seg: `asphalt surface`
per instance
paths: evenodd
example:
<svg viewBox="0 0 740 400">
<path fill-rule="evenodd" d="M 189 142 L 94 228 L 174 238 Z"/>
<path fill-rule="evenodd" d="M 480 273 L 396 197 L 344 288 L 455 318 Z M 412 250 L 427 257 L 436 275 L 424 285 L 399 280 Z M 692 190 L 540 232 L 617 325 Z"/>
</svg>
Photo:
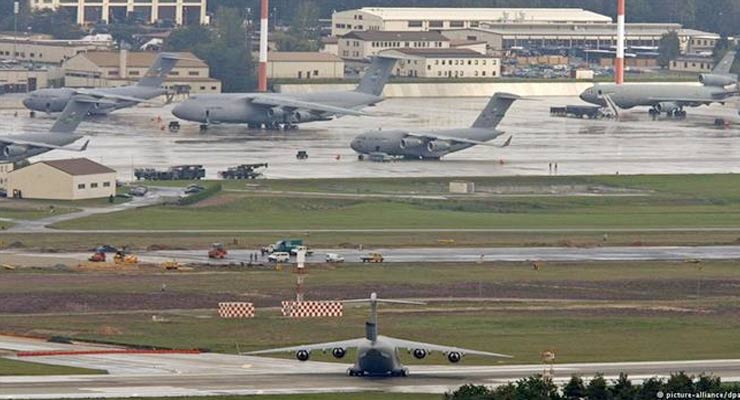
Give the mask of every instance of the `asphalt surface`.
<svg viewBox="0 0 740 400">
<path fill-rule="evenodd" d="M 582 102 L 574 97 L 550 97 L 515 103 L 499 128 L 514 136 L 512 145 L 504 150 L 481 146 L 451 155 L 441 162 L 410 161 L 386 163 L 360 162 L 349 146 L 351 140 L 363 131 L 394 127 L 423 130 L 470 126 L 488 98 L 422 98 L 390 99 L 371 109 L 375 117 L 344 117 L 333 121 L 305 124 L 297 131 L 282 132 L 250 131 L 244 126 L 215 126 L 201 134 L 197 125 L 183 122 L 181 131 L 175 134 L 162 129 L 173 117 L 170 113 L 171 105 L 163 107 L 140 107 L 119 111 L 107 117 L 84 122 L 78 132 L 90 136 L 91 142 L 85 156 L 115 168 L 122 179 L 132 179 L 132 167 L 165 167 L 181 164 L 204 164 L 210 177 L 216 177 L 218 171 L 243 163 L 266 162 L 271 166 L 265 171 L 268 178 L 452 176 L 547 175 L 549 162 L 557 162 L 560 175 L 662 173 L 713 173 L 740 172 L 740 126 L 718 128 L 713 125 L 716 116 L 736 121 L 737 113 L 733 104 L 690 109 L 688 119 L 679 121 L 662 118 L 653 122 L 644 109 L 628 110 L 621 121 L 593 121 L 549 116 L 549 107 Z M 23 109 L 15 119 L 12 110 L 2 110 L 0 115 L 4 120 L 0 134 L 46 131 L 54 121 L 43 113 L 32 120 Z M 70 157 L 69 153 L 54 151 L 35 159 Z M 305 149 L 311 157 L 305 161 L 296 161 L 295 153 Z"/>
<path fill-rule="evenodd" d="M 138 397 L 198 395 L 271 394 L 374 391 L 398 392 L 441 393 L 456 388 L 466 383 L 497 384 L 543 372 L 543 365 L 497 365 L 491 366 L 431 365 L 411 366 L 411 377 L 382 379 L 352 378 L 344 375 L 349 364 L 316 362 L 299 362 L 294 360 L 217 354 L 210 353 L 197 355 L 162 354 L 158 355 L 77 355 L 34 357 L 21 357 L 25 361 L 108 370 L 109 375 L 30 377 L 0 377 L 0 399 L 12 399 L 27 398 Z M 666 377 L 671 373 L 683 371 L 689 374 L 711 373 L 727 381 L 740 381 L 740 360 L 696 360 L 684 361 L 621 363 L 558 364 L 552 368 L 556 382 L 565 382 L 573 373 L 589 377 L 601 371 L 607 379 L 615 379 L 620 372 L 627 372 L 634 381 L 656 376 Z M 12 337 L 0 337 L 0 349 L 15 350 L 88 350 L 96 348 L 90 345 L 78 346 L 48 343 Z"/>
<path fill-rule="evenodd" d="M 380 252 L 388 263 L 456 262 L 503 261 L 671 261 L 740 259 L 740 246 L 702 246 L 646 247 L 624 247 L 566 248 L 551 247 L 495 248 L 419 248 L 358 250 L 354 249 L 315 249 L 312 256 L 307 257 L 307 262 L 323 262 L 326 253 L 336 253 L 344 257 L 346 262 L 360 262 L 362 256 L 367 256 L 369 252 Z M 142 262 L 158 263 L 174 259 L 183 262 L 222 265 L 246 263 L 250 262 L 250 255 L 259 254 L 258 250 L 231 250 L 228 257 L 222 260 L 212 260 L 207 257 L 207 250 L 198 250 L 156 251 L 136 252 Z M 88 259 L 90 253 L 32 253 L 22 250 L 7 250 L 0 253 L 42 258 L 46 257 L 75 259 L 81 261 Z M 259 262 L 267 262 L 267 257 L 260 257 Z"/>
</svg>

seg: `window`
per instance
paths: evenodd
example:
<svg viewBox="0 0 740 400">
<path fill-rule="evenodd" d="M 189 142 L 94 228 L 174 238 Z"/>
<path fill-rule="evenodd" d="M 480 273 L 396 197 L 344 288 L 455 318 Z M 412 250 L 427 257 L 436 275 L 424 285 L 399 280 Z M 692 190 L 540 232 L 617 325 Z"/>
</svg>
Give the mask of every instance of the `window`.
<svg viewBox="0 0 740 400">
<path fill-rule="evenodd" d="M 463 28 L 464 26 L 464 22 L 462 21 L 450 21 L 450 27 L 453 28 Z"/>
<path fill-rule="evenodd" d="M 422 21 L 408 21 L 408 27 L 411 28 L 421 28 L 423 25 Z"/>
<path fill-rule="evenodd" d="M 172 76 L 179 76 L 179 71 L 171 71 L 170 74 Z"/>
<path fill-rule="evenodd" d="M 94 189 L 94 188 L 98 188 L 98 183 L 92 183 L 91 182 L 90 187 Z"/>
<path fill-rule="evenodd" d="M 486 76 L 486 71 L 483 71 L 481 72 L 482 76 Z"/>
<path fill-rule="evenodd" d="M 314 70 L 313 75 L 314 76 L 319 76 L 319 72 L 318 70 Z"/>
<path fill-rule="evenodd" d="M 140 75 L 140 71 L 136 70 L 131 70 L 133 71 L 129 71 L 129 75 L 134 76 L 138 76 Z"/>
<path fill-rule="evenodd" d="M 429 27 L 432 28 L 443 28 L 444 26 L 444 25 L 443 21 L 429 21 Z"/>
<path fill-rule="evenodd" d="M 85 184 L 78 184 L 77 187 L 79 189 L 85 189 Z"/>
<path fill-rule="evenodd" d="M 199 71 L 189 71 L 188 74 L 190 76 L 199 76 Z"/>
<path fill-rule="evenodd" d="M 111 182 L 103 182 L 103 187 L 109 187 L 111 186 Z"/>
</svg>

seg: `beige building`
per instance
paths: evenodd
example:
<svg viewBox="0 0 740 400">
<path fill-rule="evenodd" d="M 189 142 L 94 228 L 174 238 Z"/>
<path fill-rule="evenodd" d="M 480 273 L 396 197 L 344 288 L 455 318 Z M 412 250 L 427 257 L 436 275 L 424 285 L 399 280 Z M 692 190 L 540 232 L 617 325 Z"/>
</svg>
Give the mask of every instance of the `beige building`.
<svg viewBox="0 0 740 400">
<path fill-rule="evenodd" d="M 63 64 L 65 76 L 65 86 L 70 87 L 115 87 L 133 84 L 143 77 L 154 61 L 157 53 L 149 52 L 137 52 L 117 51 L 115 52 L 92 52 L 82 53 L 72 58 Z M 190 53 L 181 53 L 180 56 L 185 60 L 179 60 L 169 75 L 163 86 L 168 89 L 189 88 L 190 93 L 221 93 L 221 82 L 209 77 L 210 71 L 207 64 Z"/>
<path fill-rule="evenodd" d="M 347 60 L 364 60 L 385 50 L 406 48 L 441 49 L 450 47 L 450 40 L 443 36 L 437 32 L 425 32 L 421 31 L 417 32 L 391 31 L 355 31 L 338 38 L 338 44 L 339 56 Z"/>
<path fill-rule="evenodd" d="M 498 78 L 501 74 L 501 64 L 499 59 L 468 49 L 459 49 L 450 48 L 446 49 L 409 49 L 389 50 L 382 53 L 399 59 L 394 70 L 394 75 L 402 77 L 451 79 L 458 78 Z"/>
<path fill-rule="evenodd" d="M 603 24 L 612 22 L 612 18 L 593 12 L 581 9 L 571 8 L 418 8 L 366 7 L 359 9 L 347 10 L 334 12 L 332 16 L 332 36 L 341 36 L 353 31 L 419 31 L 470 28 L 476 28 L 487 22 L 499 22 L 513 24 L 528 22 L 551 24 L 570 24 L 574 23 L 593 24 Z"/>
<path fill-rule="evenodd" d="M 9 196 L 32 199 L 77 200 L 99 198 L 106 198 L 116 194 L 116 171 L 105 166 L 84 158 L 75 159 L 44 161 L 37 162 L 22 168 L 11 171 L 7 176 L 7 192 Z"/>
<path fill-rule="evenodd" d="M 712 72 L 715 66 L 715 62 L 713 58 L 695 57 L 681 57 L 670 62 L 669 69 L 672 71 L 706 73 Z"/>
<path fill-rule="evenodd" d="M 91 51 L 101 51 L 110 50 L 113 42 L 107 41 L 60 40 L 18 37 L 20 38 L 16 38 L 9 36 L 0 36 L 0 59 L 14 59 L 20 61 L 60 65 L 65 61 L 80 53 Z"/>
<path fill-rule="evenodd" d="M 122 20 L 133 14 L 149 23 L 153 23 L 159 20 L 171 20 L 178 25 L 209 24 L 209 19 L 207 13 L 207 0 L 30 0 L 31 8 L 36 9 L 57 9 L 62 8 L 70 11 L 78 24 L 94 23 L 100 21 L 108 22 L 112 20 Z"/>
<path fill-rule="evenodd" d="M 4 65 L 0 64 L 0 94 L 14 92 L 26 92 L 48 87 L 49 73 L 48 69 L 33 69 L 20 65 Z"/>
<path fill-rule="evenodd" d="M 329 53 L 317 52 L 270 52 L 268 56 L 268 78 L 273 79 L 340 79 L 344 77 L 344 61 L 337 56 Z"/>
</svg>

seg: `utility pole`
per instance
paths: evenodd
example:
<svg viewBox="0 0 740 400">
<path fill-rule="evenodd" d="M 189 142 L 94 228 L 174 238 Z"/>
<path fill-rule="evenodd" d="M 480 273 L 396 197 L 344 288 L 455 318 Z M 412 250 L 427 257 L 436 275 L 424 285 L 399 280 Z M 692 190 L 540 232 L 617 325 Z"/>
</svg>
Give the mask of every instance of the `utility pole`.
<svg viewBox="0 0 740 400">
<path fill-rule="evenodd" d="M 625 27 L 625 0 L 618 0 L 618 6 L 617 8 L 618 14 L 617 50 L 615 68 L 615 78 L 616 84 L 624 84 L 625 54 L 625 38 L 626 34 Z"/>
<path fill-rule="evenodd" d="M 14 1 L 14 9 L 13 7 L 14 15 L 14 24 L 13 47 L 13 61 L 17 61 L 17 56 L 16 58 L 17 50 L 17 43 L 18 37 L 17 39 L 18 31 L 18 17 L 20 5 L 19 1 Z"/>
<path fill-rule="evenodd" d="M 269 0 L 261 0 L 260 42 L 258 84 L 258 92 L 267 92 L 267 73 L 268 51 L 268 37 L 269 31 L 268 27 L 269 23 Z"/>
</svg>

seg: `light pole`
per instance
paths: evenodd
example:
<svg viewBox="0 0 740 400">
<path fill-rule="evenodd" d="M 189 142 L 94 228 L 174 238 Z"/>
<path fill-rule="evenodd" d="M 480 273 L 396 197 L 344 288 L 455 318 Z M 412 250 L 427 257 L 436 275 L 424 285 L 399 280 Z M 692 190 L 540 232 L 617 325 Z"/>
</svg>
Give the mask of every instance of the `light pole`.
<svg viewBox="0 0 740 400">
<path fill-rule="evenodd" d="M 13 61 L 17 61 L 17 30 L 19 9 L 20 7 L 19 1 L 15 1 L 13 10 L 14 12 L 14 24 L 13 47 Z"/>
</svg>

